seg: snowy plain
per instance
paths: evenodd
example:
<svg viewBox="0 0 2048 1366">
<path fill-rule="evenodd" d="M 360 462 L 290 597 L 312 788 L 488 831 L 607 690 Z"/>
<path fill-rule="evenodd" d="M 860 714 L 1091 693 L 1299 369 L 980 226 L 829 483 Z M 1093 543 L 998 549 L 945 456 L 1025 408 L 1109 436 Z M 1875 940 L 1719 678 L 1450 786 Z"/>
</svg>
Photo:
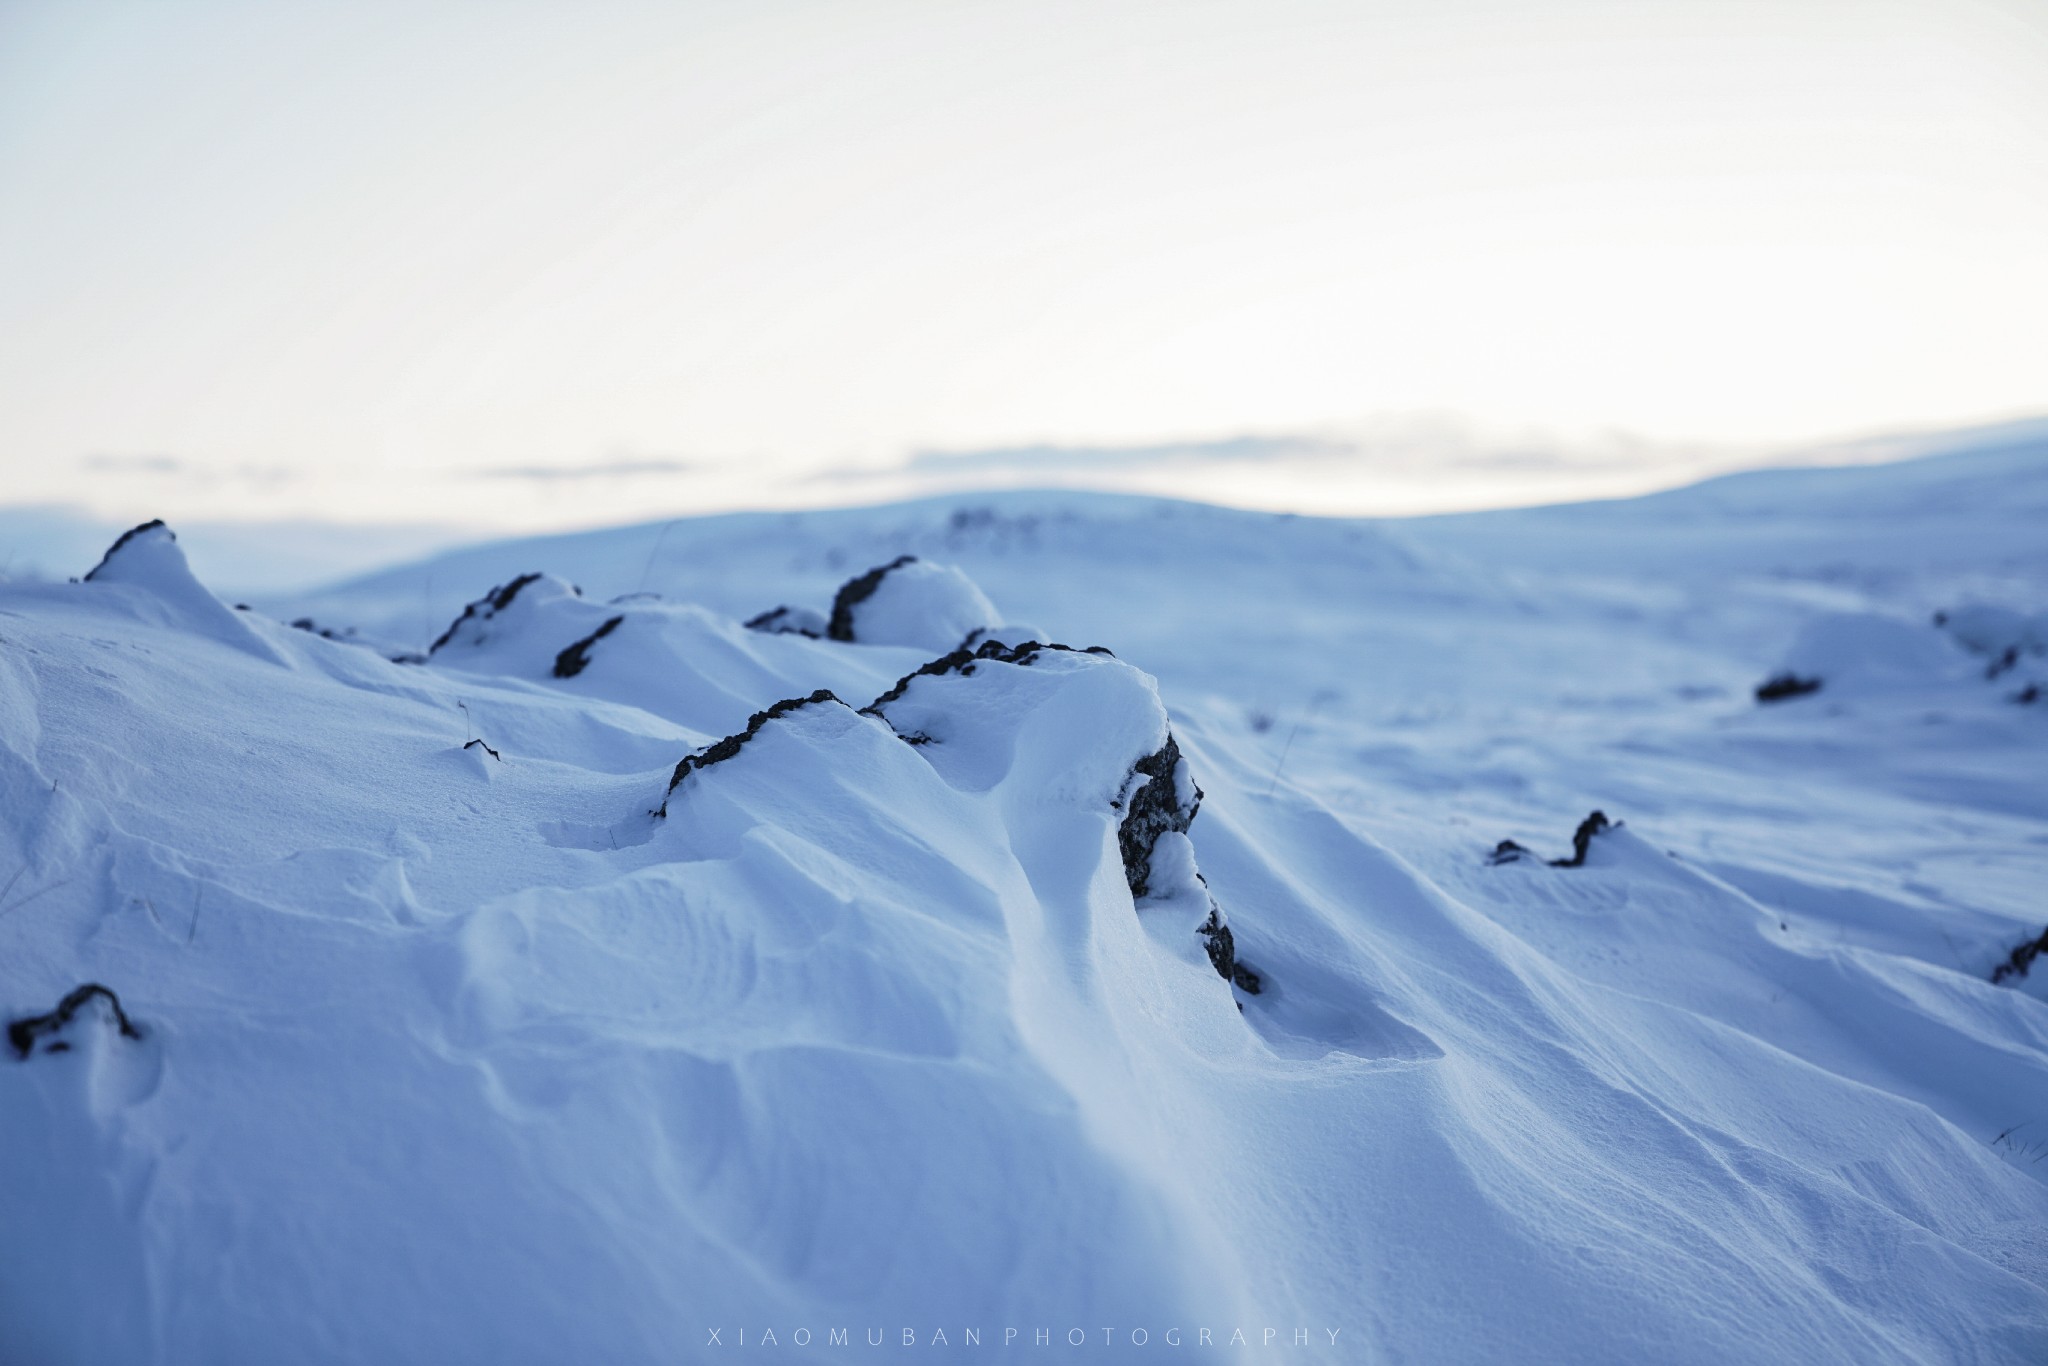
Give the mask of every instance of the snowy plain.
<svg viewBox="0 0 2048 1366">
<path fill-rule="evenodd" d="M 0 583 L 0 1009 L 32 1021 L 86 982 L 108 987 L 0 1059 L 0 1363 L 671 1362 L 757 1357 L 1395 1362 L 2035 1362 L 2048 1360 L 2048 970 L 1989 979 L 2048 919 L 2048 440 L 2037 435 L 1891 466 L 1758 472 L 1632 501 L 1391 522 L 1271 515 L 1117 494 L 983 493 L 866 509 L 710 517 L 466 548 L 296 597 L 224 604 L 192 576 L 173 528 L 139 531 L 80 583 Z M 1596 808 L 1614 821 L 1566 868 L 1575 829 Z M 1756 686 L 1784 673 L 1820 688 L 1762 704 Z"/>
</svg>

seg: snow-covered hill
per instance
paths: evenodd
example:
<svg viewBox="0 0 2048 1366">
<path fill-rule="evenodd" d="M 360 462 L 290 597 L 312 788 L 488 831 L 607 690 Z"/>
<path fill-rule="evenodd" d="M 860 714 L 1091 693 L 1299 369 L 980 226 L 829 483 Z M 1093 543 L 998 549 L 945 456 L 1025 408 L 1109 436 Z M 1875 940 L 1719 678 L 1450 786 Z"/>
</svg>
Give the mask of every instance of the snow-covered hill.
<svg viewBox="0 0 2048 1366">
<path fill-rule="evenodd" d="M 668 1362 L 767 1352 L 991 1358 L 1379 1361 L 2034 1361 L 2048 1350 L 2048 970 L 1988 980 L 2048 925 L 2048 703 L 2018 701 L 2048 679 L 2048 460 L 2027 447 L 1891 467 L 1738 478 L 1635 502 L 1395 524 L 1280 517 L 1112 495 L 1004 494 L 859 510 L 711 518 L 462 550 L 298 600 L 234 611 L 195 582 L 169 528 L 139 529 L 82 583 L 0 585 L 0 993 L 20 1055 L 0 1067 L 0 1361 Z"/>
</svg>

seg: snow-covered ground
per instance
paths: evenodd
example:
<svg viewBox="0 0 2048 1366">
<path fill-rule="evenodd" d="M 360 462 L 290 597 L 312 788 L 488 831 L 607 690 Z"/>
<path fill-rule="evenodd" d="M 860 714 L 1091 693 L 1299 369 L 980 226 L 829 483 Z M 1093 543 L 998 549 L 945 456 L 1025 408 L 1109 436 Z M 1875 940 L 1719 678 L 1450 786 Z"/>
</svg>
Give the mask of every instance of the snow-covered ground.
<svg viewBox="0 0 2048 1366">
<path fill-rule="evenodd" d="M 1330 521 L 1101 494 L 980 494 L 872 509 L 707 518 L 465 549 L 310 595 L 234 610 L 195 581 L 169 529 L 134 534 L 81 584 L 0 583 L 0 1002 L 27 1057 L 0 1060 L 0 1362 L 656 1362 L 778 1356 L 1373 1362 L 2028 1362 L 2048 1359 L 2048 969 L 1988 980 L 2048 924 L 2047 699 L 2048 567 L 2048 443 L 1887 466 L 1743 475 L 1637 501 L 1399 522 Z M 1615 820 L 1560 867 L 1591 810 Z"/>
</svg>

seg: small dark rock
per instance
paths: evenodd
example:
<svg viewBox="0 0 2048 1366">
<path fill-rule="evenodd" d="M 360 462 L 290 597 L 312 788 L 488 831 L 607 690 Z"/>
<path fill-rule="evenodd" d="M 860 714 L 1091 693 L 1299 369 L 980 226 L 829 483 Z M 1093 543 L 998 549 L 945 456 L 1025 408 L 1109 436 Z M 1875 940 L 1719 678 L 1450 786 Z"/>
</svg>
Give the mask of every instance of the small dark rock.
<svg viewBox="0 0 2048 1366">
<path fill-rule="evenodd" d="M 1998 985 L 2009 978 L 2025 979 L 2035 959 L 2048 951 L 2048 929 L 2044 929 L 2042 935 L 2035 939 L 2022 942 L 2012 950 L 2007 960 L 1994 968 L 1989 981 Z"/>
<path fill-rule="evenodd" d="M 558 653 L 553 669 L 553 675 L 558 678 L 571 678 L 580 674 L 590 664 L 589 651 L 596 643 L 616 629 L 624 620 L 623 615 L 615 615 L 604 622 L 589 635 L 575 642 Z"/>
<path fill-rule="evenodd" d="M 1235 938 L 1229 926 L 1223 920 L 1220 909 L 1212 900 L 1210 916 L 1196 932 L 1204 938 L 1207 955 L 1218 975 L 1248 994 L 1261 994 L 1263 984 L 1261 976 L 1237 958 Z"/>
<path fill-rule="evenodd" d="M 331 628 L 320 627 L 311 617 L 301 617 L 288 623 L 292 628 L 314 634 L 324 639 L 342 641 L 355 634 L 354 628 L 348 628 L 340 633 Z"/>
<path fill-rule="evenodd" d="M 1534 856 L 1533 852 L 1512 839 L 1507 839 L 1499 842 L 1487 858 L 1488 864 L 1494 866 L 1517 861 Z"/>
<path fill-rule="evenodd" d="M 782 605 L 753 617 L 744 623 L 745 629 L 774 634 L 793 634 L 812 639 L 820 639 L 826 636 L 829 625 L 823 615 L 809 609 Z"/>
<path fill-rule="evenodd" d="M 1772 703 L 1810 694 L 1819 691 L 1824 683 L 1819 677 L 1803 678 L 1790 672 L 1782 672 L 1769 678 L 1755 689 L 1756 700 L 1760 703 Z"/>
</svg>

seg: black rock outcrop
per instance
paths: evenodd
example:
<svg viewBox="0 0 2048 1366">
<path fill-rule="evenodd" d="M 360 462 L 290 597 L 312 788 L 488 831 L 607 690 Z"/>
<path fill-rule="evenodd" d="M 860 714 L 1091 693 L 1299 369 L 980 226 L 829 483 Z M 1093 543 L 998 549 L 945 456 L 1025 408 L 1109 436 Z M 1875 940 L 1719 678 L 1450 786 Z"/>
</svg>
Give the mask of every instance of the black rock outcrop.
<svg viewBox="0 0 2048 1366">
<path fill-rule="evenodd" d="M 1164 833 L 1187 833 L 1204 797 L 1201 788 L 1182 770 L 1186 762 L 1170 730 L 1159 750 L 1136 760 L 1113 807 L 1122 813 L 1117 834 L 1120 858 L 1135 903 L 1154 894 L 1152 861 L 1157 842 Z M 929 661 L 904 677 L 860 711 L 883 721 L 910 745 L 933 744 L 933 738 L 921 731 L 902 732 L 888 716 L 889 705 L 903 698 L 917 679 L 951 675 L 972 678 L 981 664 L 990 662 L 1027 666 L 1047 652 L 1115 657 L 1103 646 L 1079 650 L 1062 644 L 1030 641 L 1013 645 L 987 638 L 973 648 L 961 648 Z M 1209 915 L 1197 931 L 1204 938 L 1207 955 L 1220 976 L 1248 993 L 1257 994 L 1263 985 L 1260 975 L 1237 959 L 1235 938 L 1213 896 L 1209 896 Z M 1206 884 L 1198 872 L 1194 875 L 1206 894 Z M 1182 800 L 1182 776 L 1188 798 Z"/>
<path fill-rule="evenodd" d="M 1128 884 L 1135 900 L 1150 895 L 1151 855 L 1159 837 L 1166 832 L 1187 833 L 1205 795 L 1190 779 L 1188 785 L 1193 797 L 1183 806 L 1179 793 L 1178 772 L 1184 761 L 1170 731 L 1161 749 L 1137 761 L 1120 803 L 1124 813 L 1118 829 L 1119 848 Z"/>
<path fill-rule="evenodd" d="M 1593 837 L 1619 827 L 1621 822 L 1610 822 L 1602 811 L 1594 810 L 1577 827 L 1572 838 L 1573 852 L 1570 857 L 1548 860 L 1548 866 L 1560 868 L 1577 868 L 1585 864 Z M 1538 857 L 1533 851 L 1511 839 L 1500 841 L 1487 857 L 1488 864 L 1495 866 Z"/>
<path fill-rule="evenodd" d="M 432 655 L 450 642 L 463 624 L 472 620 L 487 620 L 508 608 L 523 588 L 543 577 L 537 572 L 529 572 L 493 589 L 484 596 L 466 605 L 463 611 L 429 647 L 428 654 Z"/>
<path fill-rule="evenodd" d="M 902 698 L 915 679 L 950 674 L 972 677 L 979 663 L 989 661 L 1027 666 L 1042 652 L 1083 653 L 1114 657 L 1106 647 L 1094 646 L 1081 649 L 1057 643 L 1031 642 L 1009 645 L 997 640 L 989 640 L 972 649 L 960 648 L 931 660 L 903 677 L 859 712 L 887 721 L 886 706 Z M 903 736 L 914 743 L 929 743 L 929 737 Z"/>
<path fill-rule="evenodd" d="M 1573 837 L 1573 853 L 1569 858 L 1552 860 L 1550 866 L 1568 868 L 1583 866 L 1586 860 L 1593 837 L 1614 827 L 1602 811 L 1596 810 L 1588 815 L 1575 830 Z"/>
<path fill-rule="evenodd" d="M 852 643 L 855 639 L 853 619 L 855 608 L 878 590 L 884 578 L 891 572 L 918 561 L 916 555 L 904 554 L 886 564 L 872 568 L 842 585 L 835 595 L 827 630 L 830 639 Z"/>
<path fill-rule="evenodd" d="M 558 653 L 553 668 L 553 675 L 558 678 L 572 678 L 580 674 L 590 663 L 589 650 L 599 641 L 616 629 L 624 620 L 623 615 L 615 615 L 608 619 L 589 635 L 575 642 Z"/>
<path fill-rule="evenodd" d="M 131 1039 L 141 1039 L 141 1032 L 129 1019 L 113 991 L 97 983 L 86 983 L 68 993 L 54 1010 L 42 1015 L 15 1019 L 7 1027 L 8 1040 L 20 1059 L 31 1057 L 39 1037 L 61 1031 L 87 1003 L 95 999 L 103 999 L 110 1008 L 112 1021 L 122 1036 Z M 60 1041 L 48 1045 L 47 1052 L 68 1051 L 70 1044 Z"/>
<path fill-rule="evenodd" d="M 728 736 L 681 760 L 676 767 L 666 790 L 663 803 L 653 814 L 666 818 L 668 799 L 687 776 L 732 758 L 771 721 L 787 715 L 805 706 L 824 703 L 845 705 L 832 691 L 822 688 L 807 696 L 781 700 L 752 715 L 743 731 Z"/>
<path fill-rule="evenodd" d="M 2024 941 L 2013 949 L 2005 962 L 1998 964 L 1991 974 L 1990 981 L 1994 984 L 2002 983 L 2008 979 L 2025 979 L 2036 958 L 2048 952 L 2048 929 L 2044 929 L 2042 935 L 2035 939 Z"/>
<path fill-rule="evenodd" d="M 1262 977 L 1236 957 L 1235 937 L 1212 898 L 1210 915 L 1196 932 L 1204 938 L 1209 960 L 1220 976 L 1248 994 L 1260 994 L 1263 987 Z"/>
</svg>

